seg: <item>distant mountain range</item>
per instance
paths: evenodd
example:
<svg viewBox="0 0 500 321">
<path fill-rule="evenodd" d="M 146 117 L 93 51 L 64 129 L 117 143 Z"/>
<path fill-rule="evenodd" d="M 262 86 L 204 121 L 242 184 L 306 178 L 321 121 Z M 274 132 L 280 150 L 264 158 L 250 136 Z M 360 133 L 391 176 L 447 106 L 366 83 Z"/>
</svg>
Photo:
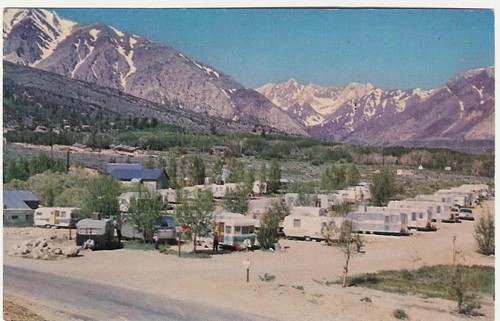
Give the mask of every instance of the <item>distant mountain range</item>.
<svg viewBox="0 0 500 321">
<path fill-rule="evenodd" d="M 370 84 L 361 84 L 353 83 L 343 88 L 326 88 L 315 85 L 303 85 L 292 79 L 280 84 L 268 84 L 255 89 L 308 128 L 308 132 L 315 137 L 320 137 L 335 141 L 385 146 L 389 145 L 445 147 L 467 151 L 492 152 L 494 147 L 495 132 L 494 121 L 494 67 L 488 68 L 471 70 L 454 76 L 442 87 L 431 90 L 391 90 L 376 88 Z"/>
<path fill-rule="evenodd" d="M 13 92 L 32 91 L 47 103 L 57 99 L 60 105 L 69 104 L 74 108 L 111 108 L 118 113 L 163 115 L 158 119 L 197 129 L 207 128 L 207 122 L 226 125 L 233 130 L 251 130 L 258 126 L 289 134 L 311 136 L 335 141 L 371 145 L 391 145 L 444 147 L 473 152 L 494 152 L 494 67 L 469 71 L 451 78 L 443 87 L 432 90 L 391 90 L 376 88 L 370 84 L 351 84 L 343 88 L 325 88 L 314 85 L 302 85 L 293 79 L 281 84 L 267 84 L 255 90 L 246 88 L 221 71 L 196 61 L 166 45 L 154 43 L 140 36 L 125 33 L 103 24 L 81 24 L 64 19 L 49 11 L 41 9 L 4 9 L 3 31 L 4 81 Z M 77 93 L 79 104 L 56 97 L 73 95 Z M 5 61 L 22 66 L 8 65 Z M 125 95 L 128 103 L 121 102 Z M 102 103 L 111 99 L 113 104 Z M 185 119 L 197 119 L 194 123 Z M 28 87 L 28 82 L 37 88 Z M 26 81 L 30 77 L 40 78 Z M 36 68 L 47 72 L 37 72 Z"/>
</svg>

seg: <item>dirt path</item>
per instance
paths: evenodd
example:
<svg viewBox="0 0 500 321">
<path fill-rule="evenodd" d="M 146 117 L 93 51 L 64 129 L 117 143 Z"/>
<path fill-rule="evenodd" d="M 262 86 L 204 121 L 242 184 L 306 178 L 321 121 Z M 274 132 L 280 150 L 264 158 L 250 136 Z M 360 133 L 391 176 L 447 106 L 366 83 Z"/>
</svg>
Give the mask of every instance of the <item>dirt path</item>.
<svg viewBox="0 0 500 321">
<path fill-rule="evenodd" d="M 318 281 L 337 281 L 342 272 L 343 259 L 341 252 L 322 243 L 281 240 L 282 248 L 288 247 L 284 252 L 244 252 L 215 256 L 209 259 L 187 259 L 151 251 L 118 250 L 94 252 L 84 251 L 82 257 L 53 261 L 28 260 L 7 255 L 7 250 L 13 245 L 22 240 L 56 233 L 60 236 L 68 231 L 26 228 L 24 229 L 4 229 L 4 264 L 97 281 L 186 301 L 236 309 L 241 311 L 283 320 L 361 320 L 394 320 L 393 310 L 403 308 L 412 320 L 461 320 L 466 318 L 451 313 L 456 304 L 452 301 L 420 298 L 408 295 L 403 296 L 360 288 L 342 289 L 339 285 L 325 286 Z M 464 253 L 466 263 L 494 266 L 494 257 L 486 257 L 476 253 L 473 231 L 474 222 L 464 222 L 460 224 L 443 224 L 437 232 L 417 232 L 409 237 L 387 237 L 366 235 L 366 253 L 353 257 L 350 267 L 350 274 L 392 269 L 412 269 L 425 265 L 448 264 L 452 262 L 452 238 L 457 235 L 457 248 Z M 494 320 L 494 303 L 492 298 L 485 298 L 481 312 L 486 315 L 474 320 Z M 483 202 L 483 208 L 473 209 L 477 219 L 488 210 L 494 214 L 494 201 Z M 250 282 L 246 284 L 243 263 L 247 259 L 251 261 Z M 273 282 L 263 282 L 258 277 L 267 274 L 276 276 Z M 360 302 L 363 297 L 371 297 L 372 303 Z M 186 251 L 192 247 L 188 243 Z"/>
</svg>

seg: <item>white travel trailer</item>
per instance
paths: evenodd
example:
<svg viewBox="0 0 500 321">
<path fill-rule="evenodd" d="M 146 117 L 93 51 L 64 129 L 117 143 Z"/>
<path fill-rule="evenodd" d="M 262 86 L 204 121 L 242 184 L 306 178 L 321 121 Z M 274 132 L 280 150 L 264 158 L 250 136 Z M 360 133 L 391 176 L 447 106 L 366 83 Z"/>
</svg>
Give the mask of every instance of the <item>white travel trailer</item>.
<svg viewBox="0 0 500 321">
<path fill-rule="evenodd" d="M 177 203 L 177 194 L 176 190 L 170 188 L 168 189 L 163 189 L 159 190 L 159 193 L 162 197 L 163 202 L 166 203 Z"/>
<path fill-rule="evenodd" d="M 337 192 L 344 201 L 351 204 L 355 204 L 357 201 L 356 189 L 348 189 L 346 190 L 341 190 L 337 191 Z"/>
<path fill-rule="evenodd" d="M 327 239 L 323 233 L 327 227 L 340 229 L 340 227 L 344 219 L 339 217 L 319 216 L 312 216 L 296 214 L 293 214 L 286 217 L 283 222 L 283 231 L 286 237 L 290 239 L 314 240 L 319 241 Z"/>
<path fill-rule="evenodd" d="M 80 211 L 80 208 L 64 207 L 40 207 L 35 210 L 34 222 L 36 227 L 66 227 L 64 228 L 74 227 L 76 219 Z"/>
<path fill-rule="evenodd" d="M 317 206 L 325 209 L 330 210 L 335 206 L 338 206 L 344 203 L 344 200 L 337 194 L 318 194 L 317 197 Z"/>
<path fill-rule="evenodd" d="M 212 193 L 213 193 L 213 197 L 218 199 L 225 198 L 227 192 L 237 190 L 242 185 L 235 183 L 227 183 L 223 185 L 220 185 L 213 184 L 206 186 L 206 189 L 211 189 Z"/>
<path fill-rule="evenodd" d="M 392 213 L 380 211 L 381 212 L 351 212 L 347 214 L 347 219 L 352 221 L 354 230 L 358 232 L 378 234 L 397 235 L 408 235 L 408 218 L 406 213 Z"/>
<path fill-rule="evenodd" d="M 481 197 L 485 198 L 488 197 L 490 191 L 490 187 L 486 184 L 464 184 L 459 187 L 460 190 L 471 192 L 475 192 L 477 195 L 477 197 Z"/>
<path fill-rule="evenodd" d="M 326 209 L 321 208 L 317 207 L 297 207 L 299 206 L 291 208 L 291 212 L 290 215 L 295 215 L 314 216 L 318 217 L 321 216 L 326 216 L 327 212 Z"/>
<path fill-rule="evenodd" d="M 414 229 L 422 231 L 435 231 L 436 227 L 432 223 L 427 210 L 423 208 L 417 208 L 413 207 L 405 208 L 374 207 L 366 207 L 360 206 L 360 210 L 358 211 L 371 212 L 406 213 L 408 220 L 407 225 L 409 229 Z"/>
<path fill-rule="evenodd" d="M 281 197 L 275 197 L 273 198 L 263 198 L 251 199 L 249 202 L 249 214 L 255 219 L 260 219 L 260 218 L 274 203 L 279 202 L 283 202 L 283 198 Z"/>
<path fill-rule="evenodd" d="M 253 186 L 252 191 L 254 195 L 259 195 L 267 193 L 267 184 L 266 182 L 262 182 L 262 183 L 258 180 L 256 181 L 255 181 Z"/>
</svg>

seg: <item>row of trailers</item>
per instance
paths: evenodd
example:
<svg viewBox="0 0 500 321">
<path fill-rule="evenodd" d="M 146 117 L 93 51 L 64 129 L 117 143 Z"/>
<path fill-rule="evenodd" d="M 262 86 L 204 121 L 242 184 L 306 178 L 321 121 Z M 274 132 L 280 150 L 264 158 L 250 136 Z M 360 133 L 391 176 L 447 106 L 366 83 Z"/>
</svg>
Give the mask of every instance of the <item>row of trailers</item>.
<svg viewBox="0 0 500 321">
<path fill-rule="evenodd" d="M 284 219 L 283 226 L 283 232 L 288 239 L 301 239 L 322 241 L 326 239 L 326 231 L 339 230 L 345 220 L 351 221 L 355 231 L 359 233 L 390 235 L 409 235 L 411 230 L 426 231 L 436 231 L 440 223 L 454 223 L 464 219 L 469 220 L 473 219 L 471 207 L 481 198 L 487 197 L 488 185 L 462 185 L 461 187 L 448 190 L 441 190 L 432 195 L 419 195 L 414 198 L 401 201 L 390 201 L 386 207 L 361 206 L 356 210 L 348 213 L 346 217 L 329 216 L 326 211 L 322 211 L 317 208 L 301 207 L 293 207 L 291 214 Z"/>
</svg>

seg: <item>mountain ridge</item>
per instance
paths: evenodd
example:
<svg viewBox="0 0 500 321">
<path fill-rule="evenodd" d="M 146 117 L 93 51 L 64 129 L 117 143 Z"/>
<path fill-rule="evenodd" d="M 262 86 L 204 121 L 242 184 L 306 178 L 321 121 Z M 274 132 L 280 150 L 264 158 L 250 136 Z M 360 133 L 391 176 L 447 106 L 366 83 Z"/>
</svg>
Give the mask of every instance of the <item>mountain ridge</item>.
<svg viewBox="0 0 500 321">
<path fill-rule="evenodd" d="M 65 76 L 69 78 L 86 81 L 104 87 L 113 88 L 158 104 L 173 104 L 185 109 L 227 119 L 244 121 L 259 125 L 274 127 L 280 131 L 291 134 L 309 136 L 304 128 L 254 90 L 246 88 L 224 73 L 190 58 L 169 46 L 152 42 L 143 37 L 120 31 L 112 27 L 97 23 L 87 24 L 76 23 L 59 17 L 55 13 L 42 9 L 5 9 L 4 16 L 4 59 L 17 64 L 26 65 Z M 249 115 L 245 114 L 249 109 L 245 106 L 239 106 L 243 101 L 257 109 Z M 279 115 L 280 122 L 269 121 Z M 231 97 L 238 90 L 238 98 Z M 262 102 L 258 105 L 254 100 Z"/>
</svg>

